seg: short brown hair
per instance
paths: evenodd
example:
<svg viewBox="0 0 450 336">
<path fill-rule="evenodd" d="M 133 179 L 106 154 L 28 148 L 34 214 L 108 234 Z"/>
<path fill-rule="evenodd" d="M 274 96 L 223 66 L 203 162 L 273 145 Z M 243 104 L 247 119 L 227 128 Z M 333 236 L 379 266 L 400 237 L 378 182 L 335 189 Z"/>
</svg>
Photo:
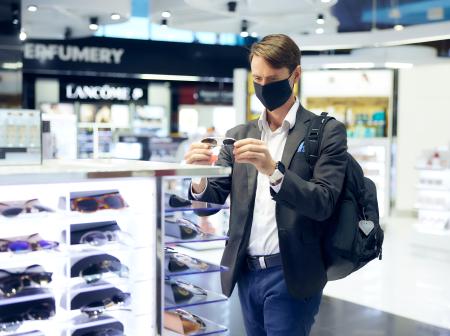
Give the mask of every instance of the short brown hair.
<svg viewBox="0 0 450 336">
<path fill-rule="evenodd" d="M 272 34 L 264 37 L 261 41 L 254 43 L 251 47 L 249 57 L 250 63 L 254 55 L 262 57 L 274 68 L 279 69 L 284 67 L 288 68 L 290 72 L 294 71 L 297 66 L 300 65 L 301 52 L 298 46 L 289 36 L 282 34 Z"/>
</svg>

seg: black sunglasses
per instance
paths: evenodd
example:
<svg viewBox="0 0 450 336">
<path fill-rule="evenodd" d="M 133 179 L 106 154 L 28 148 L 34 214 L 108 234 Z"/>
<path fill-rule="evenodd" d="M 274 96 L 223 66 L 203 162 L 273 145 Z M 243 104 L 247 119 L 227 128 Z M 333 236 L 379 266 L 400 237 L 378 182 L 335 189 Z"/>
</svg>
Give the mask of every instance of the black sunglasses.
<svg viewBox="0 0 450 336">
<path fill-rule="evenodd" d="M 37 210 L 37 212 L 42 212 L 44 211 L 49 212 L 54 212 L 50 208 L 40 205 L 38 199 L 30 199 L 32 200 L 22 201 L 5 202 L 0 202 L 0 212 L 2 216 L 9 217 L 14 217 L 24 212 L 29 213 L 36 212 L 32 210 Z"/>
<path fill-rule="evenodd" d="M 208 264 L 198 259 L 189 256 L 184 254 L 179 253 L 169 247 L 165 247 L 165 254 L 169 259 L 168 270 L 171 272 L 179 272 L 187 270 L 191 268 L 203 271 L 205 271 L 209 268 Z"/>
<path fill-rule="evenodd" d="M 27 267 L 24 271 L 20 272 L 11 272 L 6 270 L 0 269 L 0 291 L 7 297 L 13 296 L 22 290 L 23 288 L 31 286 L 31 282 L 41 286 L 45 285 L 52 281 L 52 272 L 46 272 L 41 265 L 32 265 Z"/>
<path fill-rule="evenodd" d="M 195 296 L 207 297 L 207 292 L 202 288 L 185 281 L 181 280 L 175 280 L 165 279 L 166 285 L 170 286 L 173 293 L 173 297 L 176 303 L 184 302 L 190 299 Z"/>
<path fill-rule="evenodd" d="M 165 223 L 171 225 L 176 225 L 180 228 L 181 238 L 184 239 L 191 239 L 197 236 L 198 235 L 202 237 L 206 237 L 210 235 L 209 234 L 204 232 L 198 225 L 192 222 L 185 218 L 183 218 L 165 217 Z"/>
<path fill-rule="evenodd" d="M 201 140 L 201 144 L 202 143 L 208 144 L 213 147 L 220 145 L 227 146 L 233 146 L 236 141 L 235 139 L 231 138 L 212 137 L 208 137 Z"/>
<path fill-rule="evenodd" d="M 50 318 L 55 315 L 55 305 L 54 301 L 47 301 L 43 301 L 30 303 L 26 309 L 19 311 L 14 311 L 14 309 L 6 313 L 2 313 L 0 317 L 0 330 L 4 329 L 8 329 L 25 321 L 30 320 L 46 320 Z"/>
<path fill-rule="evenodd" d="M 80 276 L 89 284 L 99 281 L 102 277 L 103 273 L 111 272 L 121 277 L 128 277 L 129 273 L 128 267 L 124 265 L 119 261 L 109 260 L 102 260 L 104 261 L 97 262 L 89 265 L 80 271 Z"/>
<path fill-rule="evenodd" d="M 103 313 L 108 309 L 110 309 L 116 306 L 123 306 L 129 303 L 131 297 L 130 293 L 121 292 L 116 294 L 110 298 L 108 298 L 101 300 L 92 302 L 84 306 L 80 309 L 82 313 L 86 314 L 88 317 L 93 318 L 97 317 Z"/>
<path fill-rule="evenodd" d="M 123 331 L 116 329 L 109 328 L 105 329 L 97 330 L 85 333 L 79 336 L 122 336 L 126 335 L 123 332 Z"/>
</svg>

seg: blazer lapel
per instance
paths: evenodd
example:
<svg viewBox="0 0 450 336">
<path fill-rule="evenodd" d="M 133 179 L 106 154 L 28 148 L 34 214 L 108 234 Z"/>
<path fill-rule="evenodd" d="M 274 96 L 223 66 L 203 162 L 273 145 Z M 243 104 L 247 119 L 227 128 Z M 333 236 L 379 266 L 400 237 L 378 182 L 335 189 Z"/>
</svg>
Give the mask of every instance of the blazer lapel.
<svg viewBox="0 0 450 336">
<path fill-rule="evenodd" d="M 309 122 L 310 118 L 309 114 L 305 110 L 302 105 L 300 105 L 296 116 L 296 122 L 294 127 L 289 132 L 284 149 L 281 162 L 288 168 L 292 159 L 296 152 L 299 146 L 304 139 L 306 135 L 307 127 L 306 123 Z"/>
<path fill-rule="evenodd" d="M 251 164 L 246 164 L 248 180 L 248 193 L 250 198 L 248 199 L 251 199 L 255 197 L 255 189 L 257 177 L 257 171 L 255 167 Z M 258 126 L 258 125 L 257 121 L 251 125 L 248 135 L 249 138 L 254 138 L 260 140 L 261 138 L 261 132 Z"/>
</svg>

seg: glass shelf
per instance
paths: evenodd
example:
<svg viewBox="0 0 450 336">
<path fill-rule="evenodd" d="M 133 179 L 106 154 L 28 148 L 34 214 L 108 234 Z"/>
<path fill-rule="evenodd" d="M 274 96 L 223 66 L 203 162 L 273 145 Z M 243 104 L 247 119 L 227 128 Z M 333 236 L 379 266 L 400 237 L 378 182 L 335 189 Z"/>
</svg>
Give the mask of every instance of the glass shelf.
<svg viewBox="0 0 450 336">
<path fill-rule="evenodd" d="M 228 236 L 220 236 L 208 234 L 204 235 L 198 236 L 197 237 L 190 239 L 183 239 L 166 235 L 165 238 L 165 243 L 168 244 L 173 244 L 194 243 L 206 242 L 219 241 L 223 241 L 228 240 Z"/>
<path fill-rule="evenodd" d="M 229 205 L 225 204 L 223 205 L 211 203 L 196 201 L 191 201 L 191 203 L 193 204 L 179 207 L 172 207 L 167 203 L 165 206 L 165 214 L 177 212 L 198 211 L 198 210 L 205 211 L 205 210 L 214 211 L 226 209 L 229 209 Z"/>
<path fill-rule="evenodd" d="M 220 334 L 229 331 L 226 327 L 219 325 L 206 319 L 202 317 L 200 317 L 207 327 L 205 329 L 192 333 L 187 334 L 190 336 L 203 336 L 216 334 Z M 181 334 L 164 328 L 164 332 L 163 335 L 166 336 L 173 336 L 188 335 L 186 334 Z"/>
<path fill-rule="evenodd" d="M 171 264 L 170 257 L 171 253 L 165 252 L 165 275 L 170 278 L 177 276 L 181 276 L 188 275 L 209 273 L 226 271 L 229 269 L 226 267 L 221 265 L 217 265 L 205 262 L 196 258 L 192 258 L 186 255 L 176 252 L 176 253 L 183 257 L 180 259 L 183 264 L 178 263 L 174 261 Z M 188 260 L 190 259 L 194 261 L 194 266 L 190 266 L 182 261 L 186 258 Z M 172 269 L 175 267 L 179 267 L 179 270 L 175 271 Z"/>
<path fill-rule="evenodd" d="M 191 298 L 182 302 L 177 303 L 172 299 L 166 296 L 165 301 L 165 310 L 172 310 L 180 308 L 195 306 L 213 303 L 226 301 L 227 297 L 221 294 L 216 293 L 211 291 L 205 290 L 208 295 L 195 295 Z"/>
</svg>

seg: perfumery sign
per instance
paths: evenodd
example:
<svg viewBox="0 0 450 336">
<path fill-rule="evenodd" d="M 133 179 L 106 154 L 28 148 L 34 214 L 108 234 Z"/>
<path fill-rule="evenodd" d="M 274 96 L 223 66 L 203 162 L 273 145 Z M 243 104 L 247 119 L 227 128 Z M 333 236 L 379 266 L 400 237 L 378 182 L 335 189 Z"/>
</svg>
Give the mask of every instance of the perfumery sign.
<svg viewBox="0 0 450 336">
<path fill-rule="evenodd" d="M 60 101 L 83 101 L 90 102 L 105 101 L 122 102 L 126 103 L 139 101 L 143 102 L 147 102 L 147 88 L 142 86 L 133 86 L 117 84 L 70 83 L 60 82 Z"/>
</svg>

